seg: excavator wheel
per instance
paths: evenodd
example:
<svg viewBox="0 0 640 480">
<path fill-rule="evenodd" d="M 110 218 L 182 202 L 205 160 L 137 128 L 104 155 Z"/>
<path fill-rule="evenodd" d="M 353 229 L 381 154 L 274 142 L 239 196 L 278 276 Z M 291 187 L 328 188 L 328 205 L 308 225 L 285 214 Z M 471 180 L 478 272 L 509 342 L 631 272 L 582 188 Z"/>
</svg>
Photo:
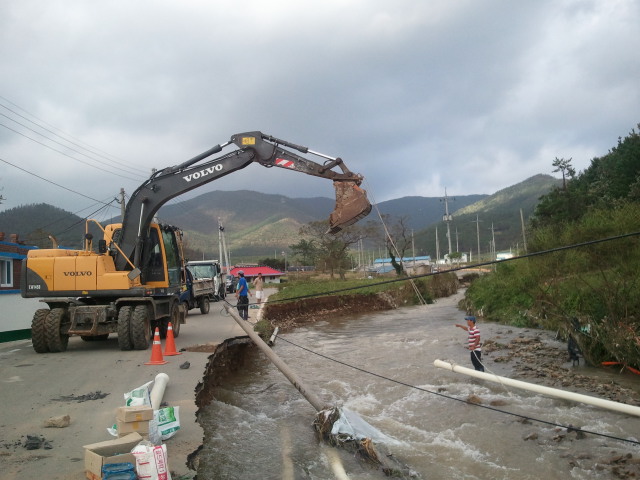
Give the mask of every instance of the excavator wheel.
<svg viewBox="0 0 640 480">
<path fill-rule="evenodd" d="M 45 328 L 45 320 L 50 311 L 49 309 L 38 309 L 34 314 L 32 321 L 31 328 L 32 346 L 37 353 L 47 353 L 49 350 L 46 339 Z"/>
<path fill-rule="evenodd" d="M 129 305 L 121 306 L 118 312 L 117 331 L 119 348 L 123 351 L 133 350 L 133 343 L 131 337 L 131 321 L 133 308 Z"/>
<path fill-rule="evenodd" d="M 64 308 L 56 308 L 51 309 L 45 320 L 45 330 L 47 345 L 50 352 L 54 353 L 66 351 L 70 335 L 62 333 L 62 328 L 64 324 L 68 322 L 68 310 Z"/>
<path fill-rule="evenodd" d="M 199 300 L 199 308 L 202 315 L 209 313 L 210 309 L 210 301 L 208 296 L 202 296 Z"/>
<path fill-rule="evenodd" d="M 152 340 L 151 329 L 151 324 L 150 313 L 147 305 L 138 305 L 134 308 L 130 324 L 130 332 L 133 348 L 137 350 L 147 350 Z"/>
<path fill-rule="evenodd" d="M 174 338 L 177 338 L 179 335 L 181 326 L 180 309 L 180 305 L 176 302 L 174 302 L 171 308 L 170 323 L 171 321 Z"/>
</svg>

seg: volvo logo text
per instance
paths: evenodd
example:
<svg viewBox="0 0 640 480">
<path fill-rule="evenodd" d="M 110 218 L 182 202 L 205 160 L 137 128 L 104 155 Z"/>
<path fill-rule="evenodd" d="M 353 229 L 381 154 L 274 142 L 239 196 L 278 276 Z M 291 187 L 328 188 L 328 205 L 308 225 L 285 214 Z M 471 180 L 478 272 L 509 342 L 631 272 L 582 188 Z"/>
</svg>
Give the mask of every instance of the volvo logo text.
<svg viewBox="0 0 640 480">
<path fill-rule="evenodd" d="M 202 177 L 204 177 L 217 171 L 221 171 L 224 167 L 220 164 L 209 167 L 200 171 L 184 176 L 185 181 L 189 182 L 192 180 L 196 180 Z"/>
<path fill-rule="evenodd" d="M 63 272 L 64 276 L 91 276 L 93 272 L 89 271 L 80 271 L 76 272 L 70 271 L 68 272 Z"/>
</svg>

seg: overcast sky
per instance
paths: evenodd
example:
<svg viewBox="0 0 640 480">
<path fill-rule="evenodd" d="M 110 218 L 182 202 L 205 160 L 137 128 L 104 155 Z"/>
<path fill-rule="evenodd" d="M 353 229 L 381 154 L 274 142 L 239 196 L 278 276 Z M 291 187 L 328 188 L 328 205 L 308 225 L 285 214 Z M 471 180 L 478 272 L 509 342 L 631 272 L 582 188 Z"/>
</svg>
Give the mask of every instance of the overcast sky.
<svg viewBox="0 0 640 480">
<path fill-rule="evenodd" d="M 532 0 L 528 1 L 450 0 L 253 0 L 151 1 L 19 0 L 0 4 L 0 193 L 4 198 L 0 210 L 42 201 L 85 215 L 98 208 L 94 200 L 109 201 L 123 188 L 130 195 L 154 168 L 177 165 L 242 131 L 258 130 L 344 160 L 349 168 L 364 175 L 371 199 L 378 202 L 410 195 L 437 197 L 448 195 L 490 194 L 540 173 L 552 174 L 554 157 L 570 158 L 578 172 L 589 166 L 591 159 L 603 155 L 640 122 L 640 2 L 633 0 Z M 193 192 L 247 189 L 293 197 L 333 196 L 332 182 L 292 172 L 253 165 Z"/>
</svg>

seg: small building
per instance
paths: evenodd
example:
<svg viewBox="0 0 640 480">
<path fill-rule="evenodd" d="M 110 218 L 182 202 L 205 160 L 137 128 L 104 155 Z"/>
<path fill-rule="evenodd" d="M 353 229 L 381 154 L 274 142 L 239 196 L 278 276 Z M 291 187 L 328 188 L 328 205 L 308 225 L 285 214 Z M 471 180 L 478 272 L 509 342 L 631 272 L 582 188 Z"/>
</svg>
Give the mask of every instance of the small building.
<svg viewBox="0 0 640 480">
<path fill-rule="evenodd" d="M 431 261 L 430 256 L 419 256 L 415 257 L 403 257 L 401 261 L 406 271 L 407 270 L 430 265 Z M 395 270 L 391 262 L 391 257 L 386 258 L 378 258 L 373 261 L 373 268 L 375 272 L 379 274 L 388 273 Z M 400 264 L 400 258 L 395 260 Z"/>
<path fill-rule="evenodd" d="M 238 278 L 238 271 L 242 270 L 247 281 L 252 282 L 261 272 L 265 283 L 280 283 L 281 277 L 286 274 L 267 266 L 236 266 L 231 269 L 231 274 L 234 278 Z"/>
<path fill-rule="evenodd" d="M 18 235 L 14 234 L 9 236 L 9 241 L 5 241 L 5 234 L 0 231 L 0 309 L 3 313 L 0 317 L 0 342 L 30 338 L 30 328 L 33 315 L 37 308 L 43 305 L 36 299 L 25 299 L 21 297 L 20 291 L 21 267 L 22 261 L 30 250 L 36 249 L 39 247 L 26 245 L 18 240 Z"/>
</svg>

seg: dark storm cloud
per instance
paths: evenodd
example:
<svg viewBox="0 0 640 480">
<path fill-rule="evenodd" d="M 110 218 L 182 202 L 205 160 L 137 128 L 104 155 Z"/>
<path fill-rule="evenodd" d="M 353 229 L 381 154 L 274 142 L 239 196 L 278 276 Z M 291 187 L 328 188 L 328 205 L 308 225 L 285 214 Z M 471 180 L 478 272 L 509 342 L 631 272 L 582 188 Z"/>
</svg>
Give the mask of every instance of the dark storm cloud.
<svg viewBox="0 0 640 480">
<path fill-rule="evenodd" d="M 131 194 L 151 169 L 178 164 L 241 131 L 259 130 L 345 160 L 349 167 L 367 177 L 367 187 L 376 201 L 408 195 L 442 196 L 446 187 L 449 194 L 491 193 L 539 173 L 551 173 L 554 157 L 571 157 L 577 170 L 585 169 L 593 157 L 603 155 L 638 123 L 640 58 L 639 7 L 633 0 L 602 2 L 582 0 L 523 2 L 489 1 L 445 1 L 203 2 L 39 2 L 27 0 L 3 5 L 0 21 L 3 76 L 0 80 L 0 103 L 62 131 L 98 152 L 85 156 L 50 142 L 52 134 L 32 126 L 42 137 L 14 123 L 20 118 L 0 106 L 0 157 L 72 189 L 102 200 L 114 196 L 122 186 Z M 333 196 L 331 185 L 326 181 L 280 170 L 252 166 L 205 188 L 229 190 L 250 189 L 292 196 Z M 70 209 L 90 202 L 4 164 L 0 164 L 5 207 L 42 201 Z"/>
</svg>

